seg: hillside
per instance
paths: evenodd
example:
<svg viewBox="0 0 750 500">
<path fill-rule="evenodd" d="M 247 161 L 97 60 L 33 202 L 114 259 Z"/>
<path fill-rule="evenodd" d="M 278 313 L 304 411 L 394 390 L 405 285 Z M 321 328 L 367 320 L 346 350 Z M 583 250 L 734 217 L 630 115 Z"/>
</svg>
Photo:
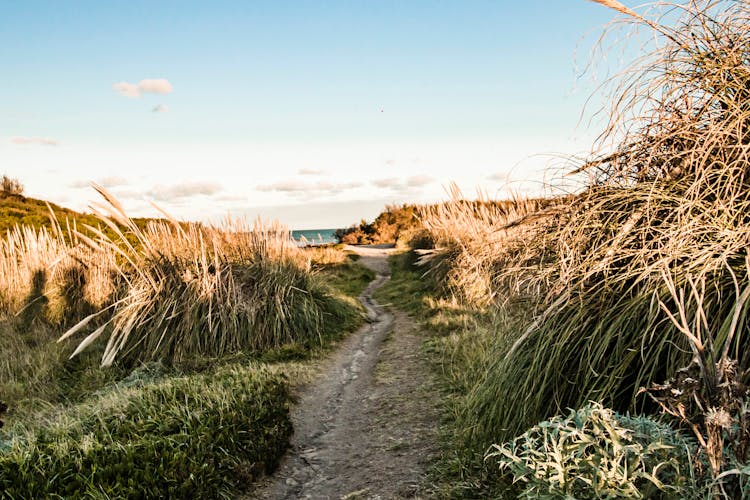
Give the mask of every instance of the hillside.
<svg viewBox="0 0 750 500">
<path fill-rule="evenodd" d="M 9 194 L 0 190 L 0 233 L 4 234 L 10 229 L 17 225 L 26 225 L 38 229 L 42 227 L 51 228 L 50 208 L 61 225 L 65 227 L 68 220 L 72 226 L 74 222 L 80 231 L 85 224 L 95 227 L 102 225 L 95 215 L 82 213 L 50 203 L 44 201 L 19 194 Z M 140 227 L 144 227 L 150 219 L 146 218 L 134 218 L 133 221 Z"/>
</svg>

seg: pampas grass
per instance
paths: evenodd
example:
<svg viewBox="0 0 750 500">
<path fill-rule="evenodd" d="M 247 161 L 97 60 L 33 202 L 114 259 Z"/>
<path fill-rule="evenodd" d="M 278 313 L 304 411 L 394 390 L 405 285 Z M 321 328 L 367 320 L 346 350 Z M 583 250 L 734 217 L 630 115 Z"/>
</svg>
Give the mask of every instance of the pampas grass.
<svg viewBox="0 0 750 500">
<path fill-rule="evenodd" d="M 736 288 L 744 289 L 750 281 L 744 260 L 750 250 L 750 175 L 750 69 L 750 6 L 745 2 L 694 1 L 682 6 L 660 4 L 674 24 L 655 29 L 650 52 L 612 81 L 612 117 L 588 161 L 572 173 L 588 175 L 588 183 L 579 194 L 558 201 L 557 205 L 533 207 L 525 213 L 486 215 L 467 208 L 457 217 L 459 203 L 454 203 L 453 213 L 436 213 L 425 218 L 436 242 L 455 240 L 428 263 L 459 298 L 484 307 L 502 308 L 508 296 L 524 299 L 527 315 L 511 325 L 499 323 L 483 377 L 469 393 L 460 425 L 467 429 L 473 449 L 485 449 L 493 442 L 509 440 L 540 421 L 593 400 L 620 411 L 651 410 L 646 399 L 637 397 L 640 388 L 666 380 L 692 359 L 690 345 L 659 304 L 674 311 L 676 302 L 662 276 L 666 268 L 677 290 L 689 287 L 689 281 L 707 283 L 703 303 L 709 327 L 703 334 L 715 340 L 725 319 L 739 313 L 738 333 L 747 330 L 745 304 L 737 304 Z M 738 334 L 728 342 L 742 373 L 750 367 L 747 334 Z M 627 14 L 615 2 L 600 2 Z"/>
<path fill-rule="evenodd" d="M 124 363 L 160 359 L 170 362 L 179 362 L 197 356 L 220 356 L 246 349 L 264 349 L 296 342 L 319 342 L 327 295 L 312 275 L 309 257 L 295 245 L 288 230 L 278 225 L 248 224 L 242 221 L 228 221 L 221 227 L 179 223 L 173 220 L 151 222 L 145 230 L 140 230 L 127 216 L 122 206 L 105 189 L 96 186 L 108 203 L 99 206 L 101 222 L 109 227 L 114 237 L 92 227 L 87 228 L 95 237 L 78 236 L 90 249 L 116 255 L 120 274 L 125 286 L 116 302 L 86 317 L 60 337 L 60 342 L 80 333 L 98 320 L 97 327 L 81 340 L 73 355 L 78 354 L 101 336 L 108 337 L 101 364 L 107 366 L 118 360 Z"/>
</svg>

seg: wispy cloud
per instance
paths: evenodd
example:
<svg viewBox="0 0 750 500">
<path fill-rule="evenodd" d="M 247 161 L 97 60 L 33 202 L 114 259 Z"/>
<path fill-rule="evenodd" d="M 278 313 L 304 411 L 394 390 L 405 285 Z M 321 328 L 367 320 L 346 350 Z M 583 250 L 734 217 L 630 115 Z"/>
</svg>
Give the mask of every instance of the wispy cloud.
<svg viewBox="0 0 750 500">
<path fill-rule="evenodd" d="M 298 175 L 313 176 L 323 175 L 325 172 L 321 169 L 320 169 L 303 168 L 298 171 Z"/>
<path fill-rule="evenodd" d="M 126 82 L 125 81 L 113 84 L 113 89 L 125 97 L 136 98 L 146 93 L 159 94 L 167 94 L 173 92 L 173 87 L 167 79 L 144 79 L 137 84 Z"/>
<path fill-rule="evenodd" d="M 314 183 L 305 182 L 293 179 L 266 185 L 258 185 L 257 190 L 265 192 L 279 192 L 295 194 L 313 195 L 326 194 L 336 194 L 351 189 L 361 187 L 362 183 L 358 182 L 336 183 L 327 182 L 323 181 Z"/>
<path fill-rule="evenodd" d="M 432 183 L 435 180 L 430 176 L 423 174 L 410 177 L 406 180 L 406 186 L 411 187 L 421 187 Z"/>
<path fill-rule="evenodd" d="M 372 184 L 380 188 L 397 188 L 401 184 L 399 178 L 393 177 L 385 178 L 379 179 L 372 181 Z"/>
<path fill-rule="evenodd" d="M 169 109 L 166 105 L 162 104 L 159 104 L 152 109 L 152 112 L 157 113 L 165 113 L 169 111 Z"/>
<path fill-rule="evenodd" d="M 141 94 L 137 84 L 134 84 L 126 82 L 120 82 L 113 85 L 113 89 L 118 92 L 123 96 L 132 98 L 139 97 Z"/>
<path fill-rule="evenodd" d="M 200 195 L 209 196 L 216 194 L 224 190 L 220 185 L 212 182 L 185 182 L 177 184 L 165 186 L 165 185 L 156 186 L 149 191 L 147 195 L 159 201 L 175 201 Z"/>
<path fill-rule="evenodd" d="M 415 175 L 402 180 L 402 179 L 395 177 L 383 178 L 372 181 L 372 185 L 382 189 L 389 189 L 401 192 L 408 191 L 425 186 L 434 182 L 434 178 L 425 174 L 418 174 L 420 175 Z"/>
<path fill-rule="evenodd" d="M 97 183 L 104 187 L 108 188 L 128 185 L 129 181 L 123 177 L 117 176 L 110 176 L 100 179 Z"/>
<path fill-rule="evenodd" d="M 105 188 L 109 189 L 111 188 L 124 186 L 129 184 L 128 180 L 122 177 L 116 176 L 109 176 L 103 178 L 97 179 L 95 182 Z M 91 186 L 91 180 L 78 180 L 69 184 L 69 187 L 76 189 L 87 188 Z"/>
<path fill-rule="evenodd" d="M 497 181 L 508 182 L 510 178 L 510 174 L 507 172 L 495 172 L 497 173 L 492 174 L 487 177 L 488 180 Z"/>
<path fill-rule="evenodd" d="M 41 137 L 29 137 L 17 136 L 10 138 L 10 142 L 20 145 L 34 145 L 53 146 L 57 146 L 60 144 L 57 140 L 49 138 Z"/>
</svg>

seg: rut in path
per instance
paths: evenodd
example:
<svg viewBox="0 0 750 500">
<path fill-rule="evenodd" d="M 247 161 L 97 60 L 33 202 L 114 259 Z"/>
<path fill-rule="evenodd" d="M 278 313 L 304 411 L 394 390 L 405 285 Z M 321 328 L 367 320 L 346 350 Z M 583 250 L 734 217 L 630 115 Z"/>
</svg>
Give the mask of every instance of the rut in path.
<svg viewBox="0 0 750 500">
<path fill-rule="evenodd" d="M 422 339 L 413 321 L 402 313 L 387 311 L 373 300 L 372 293 L 389 279 L 386 248 L 351 247 L 362 256 L 361 262 L 377 272 L 377 277 L 360 297 L 368 312 L 370 322 L 349 337 L 324 363 L 321 376 L 302 390 L 298 404 L 291 409 L 295 432 L 290 449 L 276 473 L 256 487 L 250 498 L 279 499 L 355 499 L 423 498 L 429 496 L 425 470 L 437 451 L 436 429 L 439 419 L 430 370 L 419 354 Z"/>
</svg>

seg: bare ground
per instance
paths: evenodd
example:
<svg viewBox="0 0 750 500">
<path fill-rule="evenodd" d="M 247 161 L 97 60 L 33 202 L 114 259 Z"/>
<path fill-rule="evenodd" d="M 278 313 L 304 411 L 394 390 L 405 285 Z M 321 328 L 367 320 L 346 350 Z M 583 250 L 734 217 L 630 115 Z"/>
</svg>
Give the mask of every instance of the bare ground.
<svg viewBox="0 0 750 500">
<path fill-rule="evenodd" d="M 360 298 L 368 311 L 370 322 L 349 337 L 319 368 L 320 375 L 310 384 L 298 389 L 299 402 L 291 409 L 295 432 L 290 449 L 276 473 L 257 485 L 250 497 L 257 499 L 377 499 L 422 498 L 431 496 L 426 476 L 427 467 L 437 453 L 437 428 L 439 416 L 435 400 L 434 380 L 429 368 L 419 355 L 422 339 L 414 322 L 406 314 L 381 308 L 372 298 L 372 292 L 388 280 L 389 270 L 386 258 L 391 249 L 372 247 L 349 247 L 361 256 L 361 262 L 375 270 L 378 275 Z"/>
</svg>

